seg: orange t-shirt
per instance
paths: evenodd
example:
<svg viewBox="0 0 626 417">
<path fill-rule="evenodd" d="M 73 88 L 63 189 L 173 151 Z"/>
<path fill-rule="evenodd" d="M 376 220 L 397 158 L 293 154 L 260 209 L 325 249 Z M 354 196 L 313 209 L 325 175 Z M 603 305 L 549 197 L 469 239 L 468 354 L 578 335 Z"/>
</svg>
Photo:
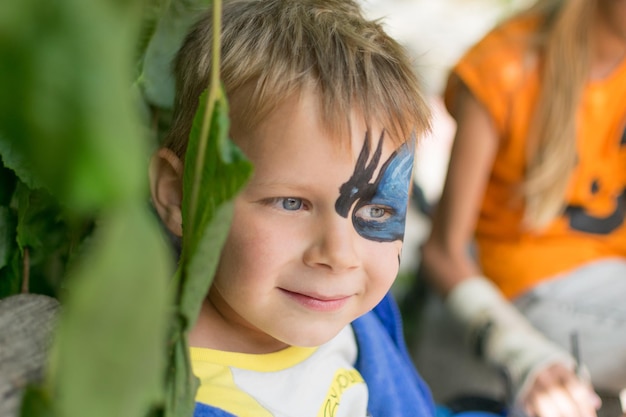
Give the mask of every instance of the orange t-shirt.
<svg viewBox="0 0 626 417">
<path fill-rule="evenodd" d="M 567 208 L 564 214 L 539 233 L 522 229 L 523 204 L 518 196 L 525 168 L 525 143 L 539 84 L 537 63 L 528 58 L 526 43 L 529 32 L 535 27 L 536 21 L 528 19 L 513 20 L 494 30 L 467 52 L 454 69 L 446 90 L 446 104 L 452 103 L 460 79 L 489 112 L 499 135 L 499 146 L 486 189 L 476 228 L 476 238 L 479 262 L 484 274 L 493 280 L 509 298 L 515 297 L 547 278 L 594 260 L 611 257 L 626 257 L 626 85 L 626 58 L 606 79 L 586 84 L 578 114 L 577 164 L 571 177 L 566 199 Z"/>
</svg>

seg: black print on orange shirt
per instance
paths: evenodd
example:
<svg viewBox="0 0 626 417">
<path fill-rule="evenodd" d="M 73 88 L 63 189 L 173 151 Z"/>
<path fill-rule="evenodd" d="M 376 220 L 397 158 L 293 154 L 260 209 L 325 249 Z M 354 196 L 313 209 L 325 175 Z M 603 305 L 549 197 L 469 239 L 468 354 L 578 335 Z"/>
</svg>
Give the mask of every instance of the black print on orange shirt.
<svg viewBox="0 0 626 417">
<path fill-rule="evenodd" d="M 569 227 L 574 230 L 590 234 L 607 235 L 613 232 L 623 224 L 626 216 L 626 187 L 622 192 L 615 197 L 614 202 L 615 210 L 610 214 L 604 217 L 597 217 L 588 213 L 583 206 L 577 205 L 571 205 L 567 206 L 565 213 L 569 221 Z M 598 180 L 594 180 L 590 186 L 592 195 L 598 194 L 601 184 Z M 626 128 L 620 139 L 620 147 L 626 146 Z"/>
</svg>

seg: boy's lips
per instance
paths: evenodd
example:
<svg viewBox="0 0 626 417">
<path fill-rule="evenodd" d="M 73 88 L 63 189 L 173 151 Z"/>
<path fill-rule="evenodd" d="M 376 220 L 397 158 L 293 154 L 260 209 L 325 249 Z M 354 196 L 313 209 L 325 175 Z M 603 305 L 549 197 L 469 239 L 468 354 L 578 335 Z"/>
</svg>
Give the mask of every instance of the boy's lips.
<svg viewBox="0 0 626 417">
<path fill-rule="evenodd" d="M 348 301 L 351 296 L 349 295 L 337 295 L 331 296 L 316 294 L 309 294 L 289 291 L 281 288 L 284 293 L 293 300 L 297 302 L 301 305 L 309 309 L 322 312 L 332 312 L 341 309 Z"/>
</svg>

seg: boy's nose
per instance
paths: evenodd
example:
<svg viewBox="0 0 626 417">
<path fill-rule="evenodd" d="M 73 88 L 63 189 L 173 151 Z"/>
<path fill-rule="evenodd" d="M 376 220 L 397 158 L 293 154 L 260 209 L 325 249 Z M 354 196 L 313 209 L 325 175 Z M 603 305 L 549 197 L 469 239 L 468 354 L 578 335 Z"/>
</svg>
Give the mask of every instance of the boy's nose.
<svg viewBox="0 0 626 417">
<path fill-rule="evenodd" d="M 317 224 L 312 232 L 313 236 L 311 243 L 304 254 L 304 263 L 311 267 L 321 267 L 326 268 L 334 272 L 340 272 L 356 268 L 360 265 L 360 260 L 356 246 L 356 241 L 359 237 L 354 228 L 350 219 L 346 219 L 334 213 L 333 218 Z"/>
</svg>

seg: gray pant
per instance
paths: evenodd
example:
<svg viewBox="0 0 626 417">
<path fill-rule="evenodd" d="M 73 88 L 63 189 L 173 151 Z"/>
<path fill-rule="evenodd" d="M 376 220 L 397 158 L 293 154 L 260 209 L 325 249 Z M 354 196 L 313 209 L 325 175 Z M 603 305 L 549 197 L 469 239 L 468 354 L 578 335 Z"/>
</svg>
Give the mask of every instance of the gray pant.
<svg viewBox="0 0 626 417">
<path fill-rule="evenodd" d="M 589 370 L 595 387 L 614 396 L 626 386 L 626 260 L 611 259 L 592 263 L 542 284 L 514 301 L 517 308 L 543 333 L 566 349 L 571 351 L 571 333 L 577 332 L 582 361 Z M 417 368 L 431 388 L 436 401 L 443 402 L 455 396 L 467 394 L 482 395 L 500 399 L 504 398 L 505 391 L 502 377 L 494 370 L 470 354 L 464 344 L 462 332 L 446 312 L 439 298 L 431 294 L 423 308 L 416 340 L 409 341 Z"/>
<path fill-rule="evenodd" d="M 560 345 L 571 349 L 570 335 L 574 332 L 578 334 L 581 357 L 582 361 L 589 369 L 594 386 L 600 390 L 617 393 L 626 387 L 626 260 L 613 259 L 592 263 L 542 284 L 531 291 L 515 300 L 515 304 L 534 326 Z"/>
</svg>

